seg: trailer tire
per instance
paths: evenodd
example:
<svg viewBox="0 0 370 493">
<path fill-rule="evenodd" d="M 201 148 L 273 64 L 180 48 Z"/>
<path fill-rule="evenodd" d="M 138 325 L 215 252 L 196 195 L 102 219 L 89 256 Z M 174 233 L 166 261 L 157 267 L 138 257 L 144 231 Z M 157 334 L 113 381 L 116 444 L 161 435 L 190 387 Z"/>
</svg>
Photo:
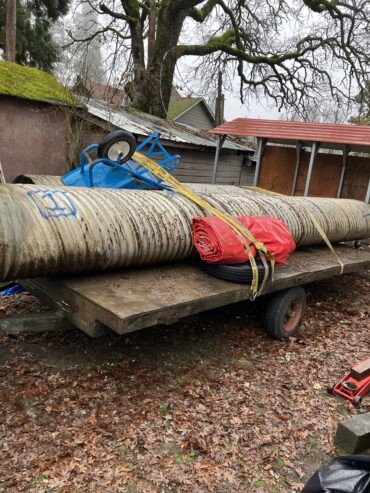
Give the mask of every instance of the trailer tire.
<svg viewBox="0 0 370 493">
<path fill-rule="evenodd" d="M 127 131 L 123 130 L 117 130 L 110 133 L 103 138 L 98 147 L 97 152 L 99 158 L 105 158 L 114 161 L 116 160 L 116 156 L 112 155 L 122 150 L 122 157 L 118 161 L 119 164 L 122 164 L 130 159 L 134 153 L 136 149 L 137 143 L 134 135 Z M 122 143 L 121 150 L 118 145 L 115 147 L 112 146 L 119 143 Z"/>
<path fill-rule="evenodd" d="M 250 285 L 252 283 L 253 275 L 251 266 L 249 262 L 248 263 L 232 265 L 218 264 L 209 264 L 205 262 L 202 262 L 202 269 L 207 273 L 215 277 L 231 282 Z M 265 272 L 265 268 L 262 262 L 256 262 L 258 267 L 259 281 L 262 280 Z"/>
<path fill-rule="evenodd" d="M 295 335 L 299 328 L 303 320 L 306 306 L 306 291 L 301 287 L 300 286 L 280 291 L 270 296 L 265 313 L 265 329 L 268 335 L 274 339 L 285 339 Z"/>
</svg>

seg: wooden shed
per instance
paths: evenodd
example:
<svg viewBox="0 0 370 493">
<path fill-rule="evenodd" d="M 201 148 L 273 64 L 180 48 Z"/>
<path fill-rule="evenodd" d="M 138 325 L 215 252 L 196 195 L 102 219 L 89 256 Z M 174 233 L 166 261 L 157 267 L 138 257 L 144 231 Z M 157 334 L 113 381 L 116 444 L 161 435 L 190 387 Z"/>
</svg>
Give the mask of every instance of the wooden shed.
<svg viewBox="0 0 370 493">
<path fill-rule="evenodd" d="M 18 175 L 30 173 L 59 175 L 65 172 L 67 168 L 68 148 L 68 111 L 76 102 L 72 95 L 51 75 L 36 69 L 25 67 L 10 62 L 0 61 L 0 159 L 6 180 L 11 181 Z"/>
<path fill-rule="evenodd" d="M 218 135 L 219 148 L 225 135 L 256 137 L 258 145 L 256 169 L 253 184 L 272 191 L 290 195 L 296 195 L 351 198 L 368 201 L 370 192 L 370 125 L 348 125 L 250 119 L 240 118 L 224 124 L 210 131 Z"/>
<path fill-rule="evenodd" d="M 184 182 L 202 183 L 212 183 L 213 177 L 215 154 L 217 139 L 205 131 L 198 130 L 144 113 L 137 111 L 114 107 L 103 101 L 89 100 L 86 104 L 86 110 L 83 114 L 83 124 L 79 131 L 80 137 L 77 152 L 88 145 L 99 141 L 104 134 L 118 128 L 124 129 L 134 134 L 139 142 L 154 132 L 160 134 L 161 140 L 170 153 L 180 155 L 182 159 L 180 165 L 174 170 L 173 175 Z M 217 171 L 217 184 L 251 185 L 253 180 L 255 163 L 251 158 L 255 151 L 242 142 L 232 138 L 226 140 L 222 153 L 222 162 Z"/>
</svg>

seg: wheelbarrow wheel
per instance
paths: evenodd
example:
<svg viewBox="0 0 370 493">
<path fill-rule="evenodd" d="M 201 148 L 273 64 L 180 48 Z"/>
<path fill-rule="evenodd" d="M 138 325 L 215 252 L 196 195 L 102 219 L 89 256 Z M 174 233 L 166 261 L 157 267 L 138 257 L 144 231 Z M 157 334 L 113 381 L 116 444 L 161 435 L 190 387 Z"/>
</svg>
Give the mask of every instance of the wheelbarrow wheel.
<svg viewBox="0 0 370 493">
<path fill-rule="evenodd" d="M 134 135 L 127 131 L 123 130 L 117 130 L 110 133 L 103 138 L 99 145 L 97 152 L 99 158 L 105 158 L 122 164 L 130 159 L 136 150 L 137 143 Z"/>
<path fill-rule="evenodd" d="M 306 306 L 306 291 L 301 287 L 296 287 L 280 291 L 270 296 L 265 313 L 265 329 L 268 335 L 274 339 L 285 339 L 295 335 L 297 332 L 303 320 Z"/>
<path fill-rule="evenodd" d="M 352 402 L 355 407 L 357 407 L 361 405 L 362 401 L 362 397 L 358 396 L 356 396 L 354 397 Z"/>
</svg>

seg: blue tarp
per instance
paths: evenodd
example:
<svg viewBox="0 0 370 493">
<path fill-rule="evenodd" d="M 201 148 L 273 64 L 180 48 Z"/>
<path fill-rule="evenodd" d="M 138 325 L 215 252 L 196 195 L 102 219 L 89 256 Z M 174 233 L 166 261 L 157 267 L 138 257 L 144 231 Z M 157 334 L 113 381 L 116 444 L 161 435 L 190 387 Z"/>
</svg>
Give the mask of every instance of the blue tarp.
<svg viewBox="0 0 370 493">
<path fill-rule="evenodd" d="M 18 294 L 24 291 L 22 287 L 18 284 L 12 284 L 7 288 L 3 290 L 0 290 L 0 296 L 10 296 Z"/>
</svg>

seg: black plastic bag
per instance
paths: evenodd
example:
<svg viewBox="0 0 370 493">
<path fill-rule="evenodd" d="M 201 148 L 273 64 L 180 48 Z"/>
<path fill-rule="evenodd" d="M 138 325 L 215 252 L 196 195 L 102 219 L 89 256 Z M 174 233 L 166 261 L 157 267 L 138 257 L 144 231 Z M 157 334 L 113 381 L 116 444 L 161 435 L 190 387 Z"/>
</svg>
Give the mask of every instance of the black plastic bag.
<svg viewBox="0 0 370 493">
<path fill-rule="evenodd" d="M 309 480 L 303 489 L 301 493 L 370 493 L 370 456 L 359 455 L 355 456 L 346 456 L 338 457 L 328 465 L 318 470 Z"/>
</svg>

